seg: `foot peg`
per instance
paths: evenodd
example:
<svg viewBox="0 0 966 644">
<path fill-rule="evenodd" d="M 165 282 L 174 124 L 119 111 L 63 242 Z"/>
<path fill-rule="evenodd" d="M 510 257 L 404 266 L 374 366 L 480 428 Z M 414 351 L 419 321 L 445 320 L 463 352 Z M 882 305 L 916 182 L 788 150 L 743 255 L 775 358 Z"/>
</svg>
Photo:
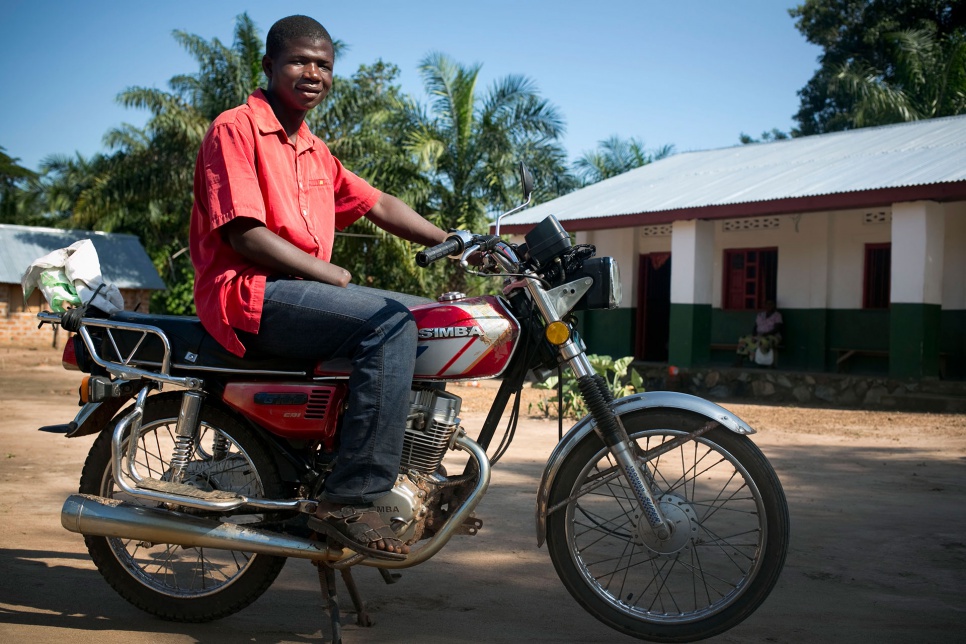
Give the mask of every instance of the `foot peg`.
<svg viewBox="0 0 966 644">
<path fill-rule="evenodd" d="M 459 529 L 458 534 L 475 536 L 481 528 L 483 523 L 482 520 L 474 516 L 471 516 L 464 520 Z"/>
<path fill-rule="evenodd" d="M 137 482 L 136 488 L 151 491 L 172 495 L 211 501 L 220 501 L 233 500 L 244 501 L 244 498 L 232 492 L 215 490 L 208 491 L 184 484 L 150 478 L 145 478 Z"/>
</svg>

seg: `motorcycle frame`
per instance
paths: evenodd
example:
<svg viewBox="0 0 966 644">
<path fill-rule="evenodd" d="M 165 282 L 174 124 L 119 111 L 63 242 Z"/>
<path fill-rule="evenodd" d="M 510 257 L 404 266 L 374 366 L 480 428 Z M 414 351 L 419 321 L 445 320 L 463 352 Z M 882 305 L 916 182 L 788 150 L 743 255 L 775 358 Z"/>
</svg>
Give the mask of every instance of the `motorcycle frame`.
<svg viewBox="0 0 966 644">
<path fill-rule="evenodd" d="M 79 332 L 94 362 L 116 377 L 128 379 L 143 378 L 153 382 L 136 396 L 135 408 L 115 425 L 113 440 L 116 482 L 127 493 L 154 501 L 175 501 L 169 495 L 137 488 L 138 476 L 130 459 L 122 468 L 121 440 L 127 431 L 138 431 L 148 389 L 166 384 L 182 387 L 186 397 L 204 390 L 205 383 L 200 378 L 171 376 L 170 345 L 163 331 L 155 327 L 85 317 Z M 536 499 L 536 532 L 538 547 L 546 540 L 546 518 L 554 509 L 548 507 L 550 490 L 563 461 L 591 431 L 600 435 L 630 482 L 653 530 L 659 535 L 666 527 L 665 519 L 648 486 L 641 464 L 629 449 L 630 441 L 620 422 L 621 416 L 638 410 L 663 407 L 688 410 L 703 416 L 738 434 L 755 433 L 751 427 L 719 406 L 703 399 L 675 392 L 653 392 L 633 395 L 610 403 L 610 412 L 614 414 L 619 430 L 616 436 L 607 437 L 591 414 L 587 415 L 572 427 L 554 449 L 545 465 Z M 521 388 L 531 368 L 529 351 L 514 352 L 476 441 L 468 441 L 481 450 L 469 449 L 475 460 L 484 459 L 487 482 L 489 478 L 489 464 L 486 455 L 512 396 Z M 526 277 L 511 288 L 523 288 L 545 324 L 561 320 L 590 285 L 575 282 L 547 290 L 535 277 Z M 144 370 L 131 364 L 138 347 L 123 357 L 109 332 L 114 329 L 158 336 L 164 347 L 164 357 L 158 372 Z M 284 501 L 250 498 L 226 502 L 177 500 L 183 505 L 212 511 L 231 511 L 244 506 L 263 509 L 301 511 L 311 502 L 304 500 Z M 571 338 L 555 348 L 561 365 L 565 365 L 579 378 L 591 378 L 596 374 L 581 343 Z M 109 361 L 100 356 L 86 326 L 104 327 L 120 362 Z M 501 241 L 492 256 L 506 273 L 516 272 L 519 262 L 512 248 Z M 526 346 L 541 339 L 533 325 L 524 324 L 524 312 L 505 302 L 521 327 L 520 345 Z M 75 418 L 76 427 L 71 436 L 85 435 L 85 422 L 100 415 L 94 414 L 102 403 L 87 403 Z M 275 372 L 228 370 L 242 374 L 306 376 L 305 372 Z M 188 436 L 197 432 L 197 419 L 195 415 L 194 427 L 182 427 L 185 417 L 179 418 L 178 431 Z M 39 314 L 43 321 L 60 323 L 59 315 Z M 471 494 L 474 508 L 485 486 Z M 270 443 L 277 451 L 286 451 L 273 439 Z M 474 467 L 468 463 L 466 474 Z M 189 365 L 174 365 L 190 369 Z"/>
</svg>

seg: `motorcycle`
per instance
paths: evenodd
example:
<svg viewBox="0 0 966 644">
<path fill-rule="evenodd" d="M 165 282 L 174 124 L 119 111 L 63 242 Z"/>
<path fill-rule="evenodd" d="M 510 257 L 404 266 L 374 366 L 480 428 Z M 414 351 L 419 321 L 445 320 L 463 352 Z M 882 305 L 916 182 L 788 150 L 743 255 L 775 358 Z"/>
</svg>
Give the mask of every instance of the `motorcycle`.
<svg viewBox="0 0 966 644">
<path fill-rule="evenodd" d="M 401 466 L 394 488 L 373 505 L 411 552 L 403 561 L 370 558 L 325 540 L 308 528 L 338 444 L 348 385 L 347 365 L 239 358 L 222 349 L 192 317 L 150 315 L 121 311 L 108 316 L 91 307 L 38 315 L 42 323 L 57 324 L 74 333 L 64 349 L 64 365 L 86 373 L 80 388 L 82 406 L 74 421 L 58 428 L 69 437 L 96 435 L 81 475 L 79 491 L 62 506 L 62 526 L 83 536 L 92 560 L 105 580 L 130 603 L 160 618 L 191 623 L 218 619 L 241 610 L 268 589 L 288 557 L 314 561 L 329 602 L 333 640 L 340 640 L 334 571 L 340 570 L 363 624 L 369 622 L 350 571 L 356 565 L 376 567 L 389 584 L 395 571 L 427 562 L 456 535 L 475 535 L 483 524 L 473 513 L 489 487 L 492 467 L 508 449 L 519 412 L 519 392 L 526 381 L 569 368 L 590 413 L 564 434 L 548 459 L 536 496 L 537 547 L 545 543 L 558 576 L 578 604 L 607 626 L 643 640 L 690 642 L 724 632 L 748 617 L 764 601 L 778 580 L 789 543 L 789 516 L 782 487 L 771 465 L 749 437 L 755 430 L 735 415 L 710 401 L 670 391 L 644 392 L 614 400 L 605 380 L 594 371 L 575 325 L 574 311 L 614 308 L 620 303 L 620 276 L 613 257 L 596 257 L 593 246 L 576 244 L 552 215 L 532 229 L 518 245 L 499 237 L 500 221 L 529 203 L 533 179 L 521 164 L 524 204 L 498 217 L 494 236 L 455 231 L 445 242 L 417 254 L 420 267 L 452 257 L 470 274 L 502 280 L 502 296 L 445 293 L 438 301 L 413 307 L 419 341 Z M 502 379 L 489 412 L 475 439 L 459 424 L 461 398 L 445 390 L 445 384 L 487 378 Z M 515 393 L 511 422 L 494 450 L 494 438 Z M 463 471 L 450 474 L 444 459 L 459 452 Z"/>
</svg>

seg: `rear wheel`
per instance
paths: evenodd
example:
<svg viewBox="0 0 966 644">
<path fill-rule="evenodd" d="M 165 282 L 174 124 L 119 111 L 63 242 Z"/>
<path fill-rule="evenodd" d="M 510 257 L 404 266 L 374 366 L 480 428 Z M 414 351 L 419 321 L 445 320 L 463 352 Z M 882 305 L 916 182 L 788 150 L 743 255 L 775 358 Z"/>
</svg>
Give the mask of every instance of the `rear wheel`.
<svg viewBox="0 0 966 644">
<path fill-rule="evenodd" d="M 589 434 L 565 459 L 550 491 L 550 507 L 560 506 L 548 518 L 548 548 L 560 578 L 577 601 L 602 622 L 629 635 L 654 641 L 683 642 L 706 638 L 731 628 L 749 616 L 765 599 L 777 581 L 785 559 L 790 534 L 786 499 L 776 474 L 759 449 L 747 438 L 720 427 L 640 464 L 672 531 L 669 539 L 659 540 L 643 519 L 634 496 L 616 467 L 615 461 L 596 434 Z M 620 417 L 629 436 L 645 452 L 702 427 L 709 419 L 683 410 L 645 410 Z"/>
<path fill-rule="evenodd" d="M 243 552 L 190 547 L 117 538 L 85 536 L 87 548 L 98 570 L 117 592 L 134 605 L 156 616 L 173 621 L 198 622 L 221 618 L 242 609 L 260 596 L 272 583 L 283 567 L 285 558 Z M 206 490 L 232 491 L 249 496 L 280 498 L 283 491 L 276 465 L 259 438 L 249 429 L 224 412 L 210 405 L 202 405 L 198 444 L 189 461 L 184 482 Z M 140 432 L 136 461 L 138 472 L 143 476 L 164 480 L 168 475 L 181 399 L 181 394 L 163 394 L 147 398 Z M 131 497 L 115 486 L 112 472 L 111 431 L 102 431 L 92 446 L 82 473 L 79 492 L 123 500 L 132 504 L 159 506 Z M 261 515 L 243 515 L 246 524 L 258 521 Z"/>
</svg>

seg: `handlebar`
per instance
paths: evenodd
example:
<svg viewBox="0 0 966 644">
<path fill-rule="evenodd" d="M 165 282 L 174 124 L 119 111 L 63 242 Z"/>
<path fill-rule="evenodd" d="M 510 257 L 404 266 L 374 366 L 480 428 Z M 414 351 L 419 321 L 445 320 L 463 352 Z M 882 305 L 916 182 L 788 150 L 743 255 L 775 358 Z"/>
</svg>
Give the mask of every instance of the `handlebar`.
<svg viewBox="0 0 966 644">
<path fill-rule="evenodd" d="M 416 261 L 417 265 L 424 268 L 438 260 L 451 255 L 456 255 L 463 252 L 464 246 L 464 241 L 459 236 L 453 235 L 440 244 L 421 251 L 416 254 Z"/>
<path fill-rule="evenodd" d="M 450 237 L 442 243 L 418 252 L 415 259 L 418 266 L 423 268 L 446 256 L 459 260 L 464 270 L 469 270 L 470 256 L 479 255 L 472 263 L 483 267 L 482 270 L 488 274 L 510 274 L 520 271 L 520 260 L 517 256 L 515 250 L 508 245 L 497 235 L 474 235 L 465 231 L 452 231 Z M 469 272 L 478 275 L 484 274 L 470 270 Z"/>
</svg>

